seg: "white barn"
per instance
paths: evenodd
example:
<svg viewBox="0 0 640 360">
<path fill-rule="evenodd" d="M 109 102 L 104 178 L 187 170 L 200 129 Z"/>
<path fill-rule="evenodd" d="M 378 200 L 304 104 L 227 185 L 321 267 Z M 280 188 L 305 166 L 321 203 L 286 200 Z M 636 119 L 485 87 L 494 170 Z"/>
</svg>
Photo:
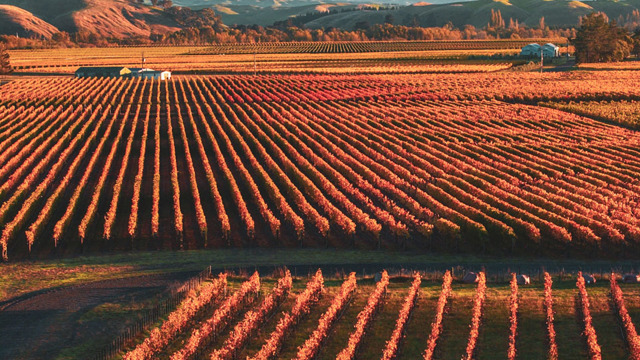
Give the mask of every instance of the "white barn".
<svg viewBox="0 0 640 360">
<path fill-rule="evenodd" d="M 171 77 L 171 71 L 161 71 L 145 68 L 130 68 L 132 77 L 137 77 L 149 79 L 160 80 L 169 80 Z"/>
</svg>

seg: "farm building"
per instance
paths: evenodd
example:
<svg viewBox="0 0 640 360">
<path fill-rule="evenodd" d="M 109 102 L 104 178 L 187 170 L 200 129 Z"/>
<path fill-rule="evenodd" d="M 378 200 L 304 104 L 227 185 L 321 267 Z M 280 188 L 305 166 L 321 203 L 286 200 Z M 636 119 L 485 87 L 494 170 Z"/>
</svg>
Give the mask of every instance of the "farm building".
<svg viewBox="0 0 640 360">
<path fill-rule="evenodd" d="M 527 57 L 540 57 L 541 51 L 542 51 L 545 58 L 551 58 L 559 56 L 559 49 L 555 44 L 548 43 L 543 46 L 538 45 L 540 44 L 533 43 L 527 45 L 523 47 L 521 51 L 520 56 Z"/>
<path fill-rule="evenodd" d="M 79 78 L 94 77 L 120 77 L 125 76 L 131 73 L 129 69 L 125 67 L 80 67 L 75 71 L 75 76 Z"/>
<path fill-rule="evenodd" d="M 531 57 L 540 55 L 541 47 L 540 45 L 535 43 L 531 43 L 523 47 L 520 54 L 522 56 Z"/>
<path fill-rule="evenodd" d="M 546 43 L 548 44 L 543 45 L 542 49 L 543 49 L 545 58 L 546 57 L 558 57 L 559 55 L 559 47 L 551 43 Z"/>
<path fill-rule="evenodd" d="M 130 68 L 131 73 L 130 77 L 137 77 L 150 79 L 161 80 L 167 80 L 171 78 L 171 71 L 161 71 L 145 68 Z"/>
</svg>

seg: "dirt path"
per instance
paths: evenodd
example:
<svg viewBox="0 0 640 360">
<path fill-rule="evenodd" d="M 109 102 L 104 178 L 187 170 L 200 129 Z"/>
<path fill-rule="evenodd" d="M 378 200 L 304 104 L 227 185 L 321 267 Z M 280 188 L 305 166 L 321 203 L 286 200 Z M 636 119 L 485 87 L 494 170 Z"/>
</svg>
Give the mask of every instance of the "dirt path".
<svg viewBox="0 0 640 360">
<path fill-rule="evenodd" d="M 101 281 L 24 296 L 4 308 L 0 313 L 0 359 L 48 359 L 59 358 L 63 349 L 76 347 L 86 343 L 107 343 L 116 336 L 121 329 L 126 318 L 82 320 L 83 315 L 103 304 L 133 304 L 166 294 L 170 285 L 183 281 L 197 273 L 186 272 L 167 274 L 142 276 L 129 278 Z M 90 353 L 85 358 L 91 358 Z"/>
</svg>

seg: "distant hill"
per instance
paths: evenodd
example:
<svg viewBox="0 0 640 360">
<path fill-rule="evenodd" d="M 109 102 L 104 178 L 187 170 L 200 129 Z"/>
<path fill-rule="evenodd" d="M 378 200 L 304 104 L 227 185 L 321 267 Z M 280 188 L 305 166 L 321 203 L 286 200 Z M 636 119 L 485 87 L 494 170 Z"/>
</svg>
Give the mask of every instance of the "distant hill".
<svg viewBox="0 0 640 360">
<path fill-rule="evenodd" d="M 366 22 L 371 25 L 384 23 L 386 16 L 391 15 L 396 25 L 443 26 L 450 22 L 455 26 L 459 27 L 470 24 L 481 28 L 489 22 L 491 10 L 500 10 L 507 25 L 510 18 L 528 26 L 537 26 L 541 17 L 545 17 L 545 24 L 549 26 L 577 26 L 580 17 L 595 11 L 605 12 L 611 19 L 616 19 L 621 15 L 625 16 L 635 9 L 640 9 L 640 0 L 616 0 L 592 1 L 562 0 L 482 0 L 447 3 L 441 1 L 420 1 L 408 6 L 395 5 L 398 7 L 390 10 L 370 10 L 352 11 L 366 2 L 348 2 L 321 4 L 315 2 L 299 5 L 300 0 L 282 1 L 285 4 L 264 6 L 279 0 L 263 0 L 248 6 L 246 0 L 232 1 L 228 0 L 223 2 L 205 1 L 219 12 L 225 24 L 249 24 L 270 25 L 277 21 L 281 21 L 293 16 L 303 16 L 310 13 L 317 14 L 330 10 L 332 13 L 320 17 L 309 16 L 310 20 L 304 24 L 310 28 L 323 28 L 334 27 L 350 30 L 359 22 Z M 191 0 L 180 0 L 186 4 Z M 204 2 L 198 2 L 199 6 Z"/>
<path fill-rule="evenodd" d="M 55 33 L 59 31 L 56 27 L 37 17 L 30 12 L 21 8 L 10 5 L 0 5 L 0 33 L 7 34 L 23 34 L 23 36 L 49 38 Z"/>
<path fill-rule="evenodd" d="M 132 36 L 148 36 L 153 32 L 164 32 L 175 31 L 180 28 L 160 10 L 129 1 L 117 0 L 0 0 L 0 4 L 9 5 L 2 7 L 3 24 L 0 24 L 0 32 L 6 34 L 13 34 L 17 33 L 21 36 L 31 36 L 35 34 L 46 37 L 50 37 L 52 33 L 58 30 L 72 32 L 81 30 L 88 31 L 101 35 L 122 38 Z"/>
</svg>

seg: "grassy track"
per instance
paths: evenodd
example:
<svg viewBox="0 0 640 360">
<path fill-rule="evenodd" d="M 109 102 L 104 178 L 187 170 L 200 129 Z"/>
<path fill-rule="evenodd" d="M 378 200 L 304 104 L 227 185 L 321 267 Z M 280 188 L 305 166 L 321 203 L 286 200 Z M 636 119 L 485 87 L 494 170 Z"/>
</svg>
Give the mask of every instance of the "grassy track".
<svg viewBox="0 0 640 360">
<path fill-rule="evenodd" d="M 520 301 L 519 305 L 520 315 L 518 321 L 519 335 L 516 340 L 518 354 L 525 355 L 527 359 L 536 360 L 546 360 L 546 350 L 548 345 L 547 340 L 545 321 L 545 314 L 543 308 L 543 299 L 544 293 L 543 286 L 539 284 L 535 284 L 529 287 L 520 287 L 519 290 Z"/>
<path fill-rule="evenodd" d="M 280 267 L 287 266 L 291 268 L 293 275 L 305 275 L 315 267 L 321 266 L 329 271 L 349 270 L 367 274 L 384 269 L 399 269 L 406 268 L 429 272 L 453 268 L 478 270 L 485 266 L 488 271 L 489 281 L 505 280 L 509 269 L 519 269 L 524 272 L 536 273 L 543 267 L 553 273 L 561 270 L 572 271 L 579 269 L 600 273 L 613 268 L 622 273 L 636 265 L 631 261 L 588 261 L 577 259 L 500 258 L 465 255 L 421 254 L 402 252 L 332 249 L 213 249 L 175 252 L 171 251 L 155 251 L 86 256 L 38 261 L 26 261 L 11 263 L 0 263 L 0 307 L 2 301 L 31 292 L 47 288 L 80 284 L 93 281 L 155 273 L 164 273 L 182 271 L 199 271 L 211 265 L 215 270 L 229 269 L 233 270 L 244 269 L 248 272 L 258 268 L 270 272 Z"/>
<path fill-rule="evenodd" d="M 510 291 L 509 286 L 505 284 L 492 287 L 487 290 L 487 298 L 484 305 L 483 324 L 478 342 L 477 355 L 477 360 L 507 359 L 509 325 L 508 298 Z"/>
<path fill-rule="evenodd" d="M 411 320 L 407 326 L 407 332 L 405 346 L 402 347 L 399 358 L 408 360 L 420 358 L 426 346 L 431 329 L 431 323 L 434 318 L 436 305 L 441 289 L 441 283 L 423 281 L 418 299 Z"/>
</svg>

